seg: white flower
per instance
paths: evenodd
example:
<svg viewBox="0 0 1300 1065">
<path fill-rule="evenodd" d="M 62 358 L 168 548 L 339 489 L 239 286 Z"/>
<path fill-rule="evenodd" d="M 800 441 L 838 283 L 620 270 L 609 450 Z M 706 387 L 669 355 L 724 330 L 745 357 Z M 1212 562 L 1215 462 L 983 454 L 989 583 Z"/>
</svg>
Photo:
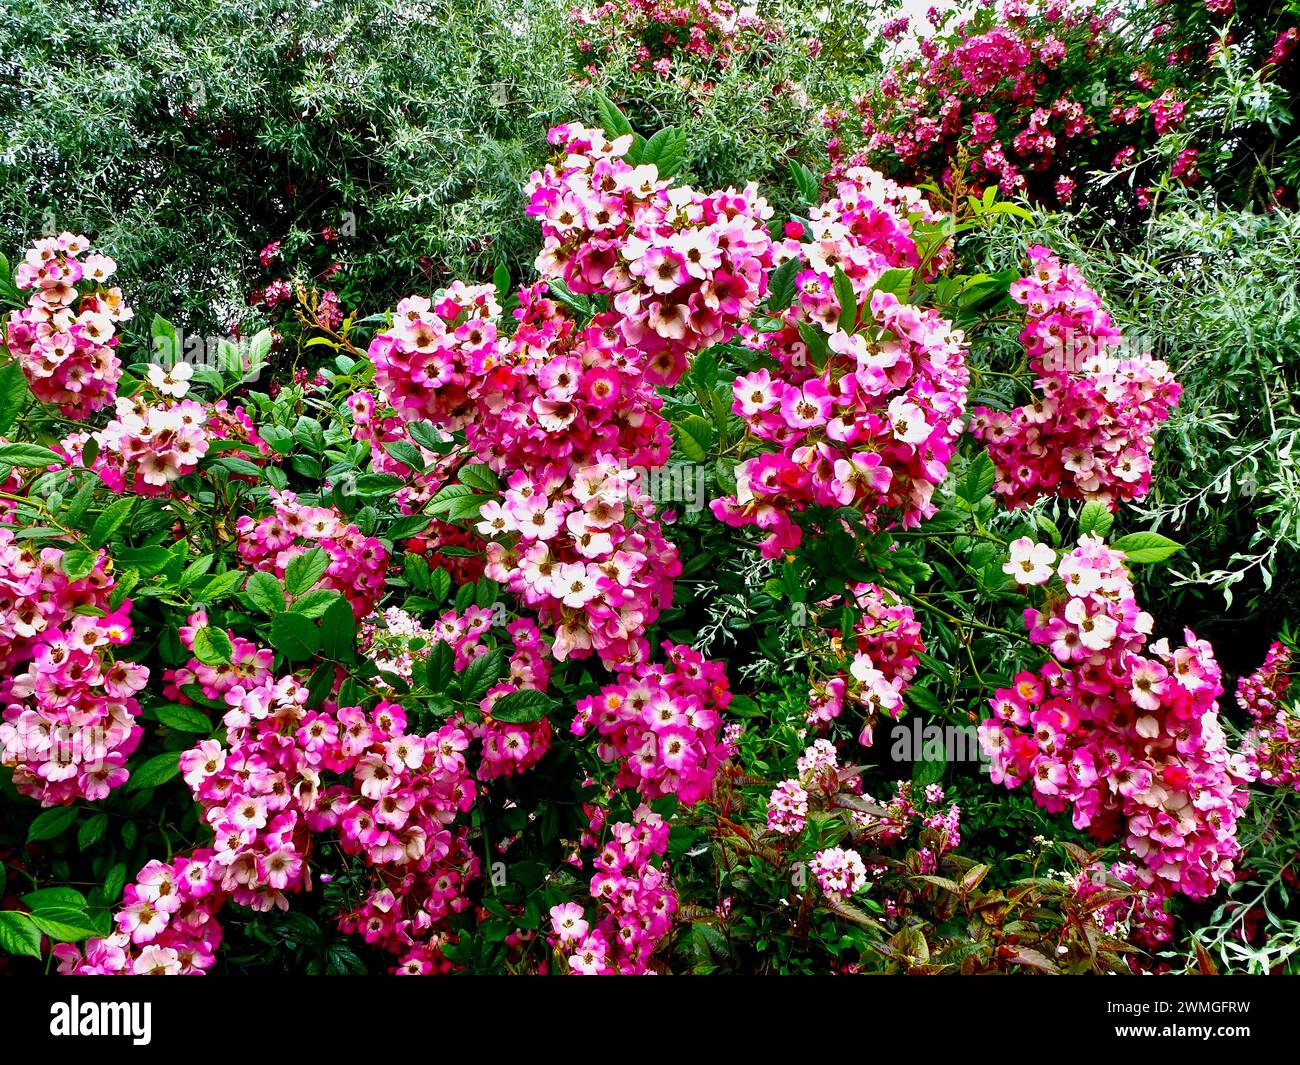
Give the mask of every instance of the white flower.
<svg viewBox="0 0 1300 1065">
<path fill-rule="evenodd" d="M 178 362 L 167 370 L 155 364 L 149 366 L 148 379 L 151 386 L 164 395 L 179 398 L 183 397 L 189 389 L 189 382 L 193 374 L 193 367 L 185 362 Z"/>
<path fill-rule="evenodd" d="M 1045 544 L 1035 543 L 1028 535 L 1017 539 L 1010 544 L 1010 561 L 1002 566 L 1003 572 L 1013 577 L 1017 583 L 1025 585 L 1038 585 L 1047 582 L 1051 577 L 1056 555 L 1052 548 Z"/>
</svg>

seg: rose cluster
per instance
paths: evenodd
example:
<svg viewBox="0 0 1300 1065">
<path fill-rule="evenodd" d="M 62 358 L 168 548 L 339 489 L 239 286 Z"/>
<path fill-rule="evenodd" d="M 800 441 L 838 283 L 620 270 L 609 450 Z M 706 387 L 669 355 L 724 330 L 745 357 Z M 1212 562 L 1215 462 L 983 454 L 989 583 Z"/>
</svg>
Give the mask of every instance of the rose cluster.
<svg viewBox="0 0 1300 1065">
<path fill-rule="evenodd" d="M 968 379 L 962 335 L 935 311 L 902 302 L 895 293 L 877 287 L 887 273 L 922 268 L 912 225 L 933 216 L 918 192 L 898 186 L 871 170 L 854 169 L 838 184 L 835 197 L 812 210 L 807 242 L 790 237 L 781 251 L 800 260 L 791 305 L 779 312 L 779 329 L 759 334 L 750 342 L 777 362 L 777 370 L 758 369 L 735 379 L 733 408 L 753 437 L 773 447 L 737 466 L 735 494 L 712 502 L 715 517 L 735 527 L 755 525 L 766 533 L 762 553 L 770 559 L 798 546 L 803 534 L 793 517 L 809 506 L 858 509 L 873 528 L 898 522 L 909 528 L 934 513 L 933 492 L 946 475 L 962 425 Z"/>
<path fill-rule="evenodd" d="M 88 252 L 90 244 L 84 236 L 65 233 L 36 241 L 15 271 L 15 285 L 21 290 L 32 290 L 27 308 L 9 313 L 5 341 L 21 366 L 34 396 L 40 401 L 56 406 L 64 417 L 78 421 L 113 401 L 122 368 L 116 353 L 118 325 L 134 317 L 119 288 L 105 285 L 117 268 L 112 258 Z"/>
<path fill-rule="evenodd" d="M 1020 335 L 1041 395 L 1033 402 L 1008 413 L 978 408 L 972 419 L 972 432 L 985 443 L 997 469 L 996 492 L 1012 507 L 1027 506 L 1044 495 L 1097 500 L 1116 508 L 1120 502 L 1144 498 L 1151 486 L 1154 431 L 1168 417 L 1182 392 L 1166 364 L 1142 352 L 1122 350 L 1120 335 L 1098 297 L 1073 265 L 1063 264 L 1047 247 L 1035 246 L 1028 250 L 1034 272 L 1011 286 L 1011 297 L 1026 308 L 1025 328 Z"/>
<path fill-rule="evenodd" d="M 1123 554 L 1089 533 L 1054 568 L 1062 587 L 1050 594 L 1046 609 L 1025 611 L 1031 641 L 1050 649 L 1053 658 L 1035 673 L 1021 673 L 992 700 L 994 716 L 980 725 L 980 741 L 991 759 L 991 777 L 1009 788 L 1028 784 L 1038 805 L 1054 813 L 1070 811 L 1074 825 L 1104 839 L 1121 833 L 1125 847 L 1141 865 L 1147 883 L 1160 882 L 1193 898 L 1205 898 L 1233 877 L 1233 863 L 1240 852 L 1235 825 L 1247 801 L 1242 776 L 1227 747 L 1218 714 L 1221 674 L 1209 645 L 1186 632 L 1186 645 L 1174 649 L 1166 639 L 1148 643 L 1154 621 L 1138 606 Z"/>
<path fill-rule="evenodd" d="M 597 654 L 606 661 L 636 661 L 646 654 L 644 631 L 671 601 L 673 578 L 681 571 L 675 548 L 665 540 L 651 499 L 638 488 L 636 467 L 654 468 L 667 461 L 671 441 L 660 398 L 642 371 L 639 352 L 626 347 L 617 330 L 592 324 L 583 329 L 538 287 L 521 290 L 516 329 L 508 336 L 498 334 L 496 317 L 500 312 L 491 288 L 452 287 L 436 301 L 413 297 L 399 304 L 393 326 L 370 345 L 378 383 L 388 401 L 407 422 L 428 419 L 441 429 L 465 429 L 467 445 L 482 465 L 508 478 L 500 497 L 482 503 L 476 530 L 488 540 L 486 575 L 509 588 L 555 632 L 554 654 L 560 661 Z"/>
<path fill-rule="evenodd" d="M 384 592 L 389 555 L 379 538 L 364 535 L 356 525 L 350 523 L 333 507 L 310 506 L 300 503 L 294 492 L 273 490 L 270 497 L 271 513 L 259 518 L 243 514 L 236 522 L 241 557 L 247 564 L 283 579 L 290 562 L 313 547 L 321 547 L 328 557 L 328 564 L 320 579 L 320 586 L 339 592 L 348 600 L 358 621 L 369 615 Z"/>
<path fill-rule="evenodd" d="M 598 915 L 594 923 L 587 920 L 583 908 L 577 903 L 560 904 L 551 909 L 553 946 L 568 953 L 569 971 L 577 975 L 644 974 L 656 946 L 670 929 L 678 902 L 661 861 L 669 843 L 669 824 L 644 805 L 635 811 L 632 822 L 617 822 L 609 827 L 609 837 L 592 860 L 595 872 L 589 884 Z M 603 817 L 603 811 L 597 811 L 591 834 L 595 835 Z"/>
<path fill-rule="evenodd" d="M 633 787 L 648 800 L 675 794 L 684 805 L 694 804 L 709 795 L 718 770 L 731 752 L 719 735 L 722 713 L 732 700 L 722 663 L 707 660 L 692 648 L 667 642 L 662 645 L 668 665 L 643 664 L 627 669 L 618 683 L 605 686 L 598 695 L 580 699 L 571 731 L 580 736 L 593 726 L 601 738 L 598 754 L 607 762 L 619 762 L 615 787 Z"/>
<path fill-rule="evenodd" d="M 210 966 L 218 932 L 214 918 L 227 900 L 258 910 L 288 907 L 287 894 L 309 889 L 312 836 L 327 833 L 345 853 L 359 856 L 373 876 L 365 896 L 339 915 L 340 927 L 397 956 L 402 971 L 429 971 L 441 964 L 439 923 L 466 906 L 465 881 L 477 873 L 478 861 L 455 818 L 472 807 L 477 791 L 465 757 L 472 740 L 457 719 L 428 734 L 409 734 L 403 707 L 383 700 L 369 713 L 327 701 L 318 709 L 309 709 L 307 689 L 293 676 L 276 678 L 253 669 L 247 681 L 223 687 L 225 740 L 207 739 L 181 756 L 180 768 L 214 836 L 212 849 L 194 853 L 182 871 L 189 889 L 168 888 L 166 905 L 158 904 L 158 892 L 133 890 L 117 913 L 118 937 L 88 942 L 83 961 L 69 954 L 65 961 L 74 971 L 199 971 Z M 189 648 L 208 619 L 196 614 L 179 634 Z M 196 677 L 202 668 L 196 659 L 186 669 Z"/>
<path fill-rule="evenodd" d="M 857 584 L 850 589 L 850 601 L 855 613 L 856 624 L 848 639 L 840 632 L 832 643 L 838 657 L 850 658 L 849 673 L 815 679 L 809 699 L 808 722 L 819 726 L 838 718 L 847 704 L 859 707 L 864 716 L 858 740 L 865 746 L 871 746 L 874 728 L 882 714 L 896 720 L 903 711 L 903 697 L 919 666 L 918 654 L 924 652 L 920 625 L 912 608 L 901 601 L 897 594 L 873 584 Z M 836 618 L 835 610 L 830 610 L 829 617 Z"/>
<path fill-rule="evenodd" d="M 1238 704 L 1249 713 L 1255 724 L 1242 738 L 1241 753 L 1250 779 L 1275 787 L 1291 787 L 1300 792 L 1300 718 L 1291 695 L 1293 654 L 1290 648 L 1279 642 L 1273 642 L 1260 668 L 1252 674 L 1239 679 L 1236 694 Z"/>
<path fill-rule="evenodd" d="M 137 721 L 141 709 L 134 695 L 146 685 L 150 671 L 142 665 L 115 658 L 112 649 L 131 643 L 130 599 L 103 616 L 79 615 L 64 620 L 61 627 L 45 627 L 26 649 L 31 656 L 24 671 L 14 671 L 0 681 L 0 706 L 4 706 L 0 735 L 0 764 L 14 767 L 12 782 L 20 792 L 40 801 L 43 806 L 66 805 L 80 799 L 97 802 L 128 780 L 126 761 L 144 734 Z"/>
<path fill-rule="evenodd" d="M 653 383 L 672 384 L 683 374 L 691 353 L 732 339 L 766 293 L 767 274 L 772 264 L 772 241 L 765 224 L 773 212 L 754 185 L 705 194 L 662 178 L 653 162 L 632 166 L 624 158 L 633 145 L 630 135 L 609 140 L 601 131 L 567 124 L 551 129 L 548 140 L 559 150 L 558 160 L 532 176 L 526 188 L 529 215 L 539 220 L 544 240 L 536 265 L 543 279 L 560 279 L 575 293 L 605 295 L 614 314 L 597 320 L 620 333 L 623 344 L 642 352 L 644 371 Z"/>
<path fill-rule="evenodd" d="M 133 694 L 146 684 L 147 668 L 115 659 L 112 648 L 130 643 L 129 599 L 112 608 L 110 597 L 115 583 L 106 568 L 107 557 L 97 551 L 87 572 L 70 578 L 66 553 L 56 548 L 37 549 L 19 542 L 9 529 L 0 527 L 0 671 L 5 679 L 0 682 L 0 763 L 14 768 L 13 782 L 19 790 L 47 805 L 66 804 L 78 798 L 101 799 L 127 779 L 125 760 L 138 743 L 142 732 L 135 721 L 140 709 Z"/>
<path fill-rule="evenodd" d="M 649 72 L 664 78 L 673 72 L 675 63 L 684 56 L 695 57 L 721 69 L 766 43 L 780 38 L 780 26 L 759 16 L 753 7 L 738 9 L 724 0 L 608 0 L 593 7 L 575 7 L 570 14 L 582 53 L 604 54 L 624 44 L 632 48 L 631 72 Z M 593 73 L 601 68 L 593 62 Z"/>
</svg>

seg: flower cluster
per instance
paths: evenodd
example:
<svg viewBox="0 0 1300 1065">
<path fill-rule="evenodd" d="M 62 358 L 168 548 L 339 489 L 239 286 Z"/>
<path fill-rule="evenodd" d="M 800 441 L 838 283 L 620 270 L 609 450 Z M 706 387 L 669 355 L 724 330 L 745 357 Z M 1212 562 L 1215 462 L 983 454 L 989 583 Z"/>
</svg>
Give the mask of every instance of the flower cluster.
<svg viewBox="0 0 1300 1065">
<path fill-rule="evenodd" d="M 1238 704 L 1250 714 L 1255 724 L 1242 738 L 1241 752 L 1250 779 L 1272 786 L 1293 788 L 1300 792 L 1300 714 L 1296 714 L 1291 688 L 1293 658 L 1292 649 L 1276 641 L 1271 645 L 1263 663 L 1253 674 L 1239 679 L 1236 694 Z"/>
<path fill-rule="evenodd" d="M 149 946 L 180 951 L 186 943 L 204 957 L 216 943 L 194 943 L 226 900 L 257 910 L 288 907 L 287 894 L 310 888 L 309 857 L 313 834 L 328 833 L 345 853 L 357 855 L 373 873 L 366 896 L 340 915 L 340 927 L 397 956 L 403 971 L 430 971 L 441 964 L 437 925 L 466 906 L 465 881 L 477 873 L 478 862 L 455 818 L 472 808 L 477 791 L 465 756 L 472 739 L 457 719 L 426 735 L 408 733 L 403 707 L 383 700 L 369 713 L 327 701 L 320 709 L 309 709 L 307 689 L 293 676 L 277 678 L 260 668 L 261 654 L 254 648 L 239 684 L 225 679 L 204 686 L 224 701 L 225 740 L 209 739 L 181 755 L 180 769 L 214 835 L 212 850 L 196 852 L 183 872 L 197 897 L 192 907 L 157 904 L 157 894 L 133 892 L 116 917 L 130 943 L 94 940 L 87 944 L 85 963 L 99 971 L 193 971 L 207 966 L 181 959 L 182 970 L 170 970 Z M 190 648 L 207 618 L 198 613 L 179 631 L 183 643 Z M 204 668 L 194 659 L 185 671 L 198 678 Z"/>
<path fill-rule="evenodd" d="M 21 365 L 34 397 L 57 407 L 64 417 L 78 421 L 113 401 L 122 368 L 116 353 L 118 324 L 133 318 L 133 310 L 125 303 L 120 289 L 105 284 L 117 269 L 113 259 L 89 251 L 86 237 L 65 233 L 36 241 L 15 271 L 15 283 L 20 290 L 33 290 L 26 308 L 8 314 L 5 343 Z"/>
<path fill-rule="evenodd" d="M 122 902 L 114 918 L 118 929 L 106 937 L 92 937 L 82 949 L 70 943 L 53 947 L 59 973 L 82 975 L 197 975 L 214 966 L 223 931 L 215 917 L 225 900 L 218 876 L 214 876 L 213 851 L 202 847 L 187 856 L 180 856 L 167 863 L 154 860 L 145 865 L 124 891 Z"/>
<path fill-rule="evenodd" d="M 662 645 L 669 664 L 642 664 L 627 670 L 619 683 L 605 686 L 598 695 L 580 699 L 571 731 L 581 737 L 592 725 L 603 739 L 597 751 L 606 762 L 620 761 L 615 787 L 634 787 L 648 800 L 675 794 L 683 804 L 691 805 L 708 796 L 719 768 L 732 752 L 719 736 L 721 713 L 732 700 L 722 663 L 710 661 L 689 647 L 666 642 Z"/>
<path fill-rule="evenodd" d="M 912 224 L 932 217 L 917 191 L 901 188 L 872 171 L 855 168 L 839 183 L 835 197 L 813 210 L 807 242 L 790 237 L 782 250 L 803 264 L 794 277 L 793 303 L 780 313 L 779 329 L 761 334 L 751 342 L 778 362 L 779 371 L 757 370 L 735 379 L 733 408 L 753 437 L 775 446 L 735 468 L 736 492 L 711 504 L 716 517 L 734 527 L 754 525 L 766 532 L 762 553 L 770 559 L 798 546 L 803 533 L 792 517 L 809 506 L 855 508 L 873 527 L 898 522 L 910 528 L 934 512 L 933 491 L 945 476 L 962 424 L 968 378 L 962 338 L 937 312 L 901 302 L 896 294 L 877 287 L 887 271 L 921 267 Z"/>
<path fill-rule="evenodd" d="M 1173 649 L 1165 639 L 1148 644 L 1153 619 L 1138 606 L 1123 555 L 1090 533 L 1063 557 L 1055 571 L 1064 588 L 1051 596 L 1046 609 L 1025 611 L 1031 641 L 1049 648 L 1054 658 L 1034 673 L 1021 673 L 992 700 L 994 716 L 980 725 L 981 743 L 990 757 L 992 779 L 1009 787 L 1029 784 L 1036 802 L 1051 812 L 1071 812 L 1074 825 L 1104 839 L 1122 831 L 1125 846 L 1151 875 L 1192 898 L 1204 898 L 1233 877 L 1233 863 L 1240 851 L 1234 829 L 1246 802 L 1241 774 L 1230 756 L 1218 715 L 1221 675 L 1209 645 L 1186 632 L 1186 645 Z"/>
<path fill-rule="evenodd" d="M 90 467 L 113 492 L 151 496 L 166 494 L 177 479 L 195 472 L 201 459 L 207 454 L 213 434 L 208 425 L 210 411 L 202 404 L 191 400 L 167 401 L 152 405 L 142 394 L 131 398 L 119 397 L 115 403 L 116 416 L 100 432 L 73 434 L 63 440 L 61 447 L 72 460 L 83 458 L 87 440 L 94 440 L 96 447 Z"/>
<path fill-rule="evenodd" d="M 143 734 L 137 722 L 140 708 L 134 694 L 146 685 L 150 670 L 136 663 L 115 659 L 112 649 L 131 643 L 130 600 L 124 600 L 117 609 L 102 616 L 80 615 L 64 619 L 61 627 L 45 626 L 23 650 L 31 656 L 24 671 L 14 671 L 0 681 L 0 705 L 4 706 L 0 735 L 0 764 L 13 767 L 12 783 L 23 794 L 39 800 L 43 806 L 66 805 L 80 799 L 99 801 L 129 778 L 125 763 Z"/>
<path fill-rule="evenodd" d="M 609 827 L 609 837 L 593 859 L 595 871 L 589 886 L 599 914 L 594 924 L 586 920 L 582 908 L 576 903 L 560 904 L 551 909 L 553 944 L 568 952 L 569 972 L 582 975 L 645 974 L 655 947 L 669 930 L 678 900 L 660 860 L 668 845 L 670 825 L 646 806 L 641 806 L 629 822 L 617 822 Z"/>
<path fill-rule="evenodd" d="M 543 279 L 561 279 L 574 293 L 607 295 L 614 313 L 610 323 L 620 333 L 623 343 L 643 353 L 645 374 L 655 383 L 672 384 L 683 374 L 690 353 L 730 340 L 766 293 L 767 273 L 772 264 L 772 242 L 764 223 L 773 213 L 754 185 L 705 194 L 661 178 L 654 163 L 633 166 L 623 158 L 633 146 L 630 135 L 610 140 L 600 131 L 569 125 L 552 128 L 548 139 L 560 152 L 558 161 L 533 174 L 526 188 L 529 215 L 539 220 L 544 239 L 536 264 Z"/>
<path fill-rule="evenodd" d="M 1121 938 L 1149 952 L 1156 951 L 1173 938 L 1173 917 L 1166 908 L 1168 890 L 1160 881 L 1154 881 L 1149 872 L 1129 862 L 1115 862 L 1108 868 L 1100 863 L 1094 863 L 1080 870 L 1074 880 L 1076 896 L 1085 902 L 1104 891 L 1119 895 L 1090 909 L 1092 920 L 1104 934 Z"/>
<path fill-rule="evenodd" d="M 1069 203 L 1086 178 L 1123 152 L 1128 170 L 1141 165 L 1145 177 L 1157 178 L 1163 152 L 1148 150 L 1180 129 L 1213 77 L 1221 30 L 1205 18 L 1161 14 L 1159 4 L 1138 15 L 1075 0 L 1056 0 L 1032 6 L 981 0 L 976 18 L 953 4 L 930 20 L 936 32 L 918 31 L 871 91 L 855 100 L 852 111 L 832 106 L 821 118 L 834 135 L 829 144 L 835 175 L 845 167 L 870 162 L 912 183 L 935 179 L 954 188 L 992 186 L 1054 206 Z M 1228 37 L 1228 46 L 1264 80 L 1272 78 L 1296 38 L 1276 37 L 1275 13 L 1265 4 Z M 1208 0 L 1207 6 L 1231 6 L 1231 0 Z M 1115 183 L 1101 194 L 1113 198 Z"/>
<path fill-rule="evenodd" d="M 337 591 L 348 600 L 358 621 L 369 615 L 384 592 L 389 555 L 379 538 L 364 535 L 356 525 L 348 523 L 335 508 L 303 505 L 291 491 L 273 491 L 270 498 L 272 513 L 259 518 L 243 514 L 236 522 L 240 555 L 247 564 L 283 579 L 290 561 L 314 547 L 322 548 L 330 560 L 320 579 L 321 587 Z"/>
<path fill-rule="evenodd" d="M 859 854 L 855 851 L 838 848 L 828 848 L 817 852 L 809 863 L 809 869 L 816 879 L 820 890 L 825 894 L 837 896 L 851 896 L 867 885 L 867 870 Z"/>
<path fill-rule="evenodd" d="M 777 41 L 781 35 L 780 25 L 760 17 L 751 6 L 739 10 L 724 0 L 607 0 L 592 8 L 575 7 L 570 14 L 582 53 L 592 55 L 593 71 L 600 69 L 600 57 L 627 43 L 632 49 L 630 69 L 633 73 L 646 72 L 662 77 L 670 75 L 682 57 L 693 57 L 723 70 L 738 58 L 760 49 L 763 43 Z"/>
<path fill-rule="evenodd" d="M 526 619 L 516 619 L 504 627 L 511 644 L 507 675 L 488 689 L 479 705 L 484 719 L 477 723 L 463 722 L 466 733 L 481 742 L 482 761 L 476 773 L 483 780 L 522 773 L 538 763 L 550 746 L 552 727 L 546 716 L 531 722 L 503 722 L 492 717 L 492 708 L 498 700 L 512 692 L 526 690 L 544 691 L 549 682 L 551 671 L 550 652 L 536 625 Z M 461 614 L 449 610 L 440 617 L 429 632 L 430 640 L 447 644 L 454 650 L 453 667 L 458 672 L 479 656 L 489 652 L 483 641 L 493 622 L 492 610 L 470 606 Z"/>
<path fill-rule="evenodd" d="M 1120 502 L 1144 498 L 1150 489 L 1155 428 L 1168 418 L 1182 391 L 1165 363 L 1142 352 L 1122 350 L 1120 335 L 1098 298 L 1073 265 L 1063 264 L 1047 247 L 1035 246 L 1028 250 L 1034 272 L 1011 287 L 1012 298 L 1026 308 L 1026 323 L 1021 338 L 1042 396 L 1008 414 L 979 407 L 972 418 L 972 432 L 985 443 L 997 468 L 996 492 L 1012 507 L 1027 506 L 1044 495 L 1097 500 L 1116 508 Z"/>
<path fill-rule="evenodd" d="M 606 661 L 637 661 L 646 655 L 644 631 L 671 601 L 673 578 L 681 571 L 675 548 L 665 540 L 651 499 L 637 486 L 637 467 L 658 467 L 667 460 L 670 447 L 669 425 L 659 412 L 662 402 L 642 370 L 640 353 L 626 347 L 616 329 L 594 323 L 583 329 L 539 288 L 522 290 L 513 335 L 498 335 L 495 290 L 454 285 L 436 301 L 412 297 L 399 304 L 393 326 L 370 345 L 377 381 L 389 403 L 408 422 L 427 418 L 442 429 L 465 429 L 467 445 L 486 468 L 508 477 L 501 498 L 482 503 L 476 530 L 488 540 L 486 574 L 509 589 L 555 633 L 554 654 L 560 661 L 597 654 Z"/>
<path fill-rule="evenodd" d="M 864 717 L 858 740 L 865 746 L 871 746 L 875 726 L 881 714 L 897 720 L 903 709 L 903 697 L 919 666 L 919 654 L 924 652 L 920 625 L 912 608 L 901 601 L 897 594 L 872 584 L 858 584 L 849 589 L 856 622 L 853 633 L 847 639 L 839 632 L 831 643 L 836 658 L 850 658 L 849 673 L 817 678 L 810 694 L 808 720 L 810 724 L 821 725 L 840 717 L 846 703 L 860 707 Z M 833 619 L 838 617 L 834 609 L 827 615 Z"/>
</svg>

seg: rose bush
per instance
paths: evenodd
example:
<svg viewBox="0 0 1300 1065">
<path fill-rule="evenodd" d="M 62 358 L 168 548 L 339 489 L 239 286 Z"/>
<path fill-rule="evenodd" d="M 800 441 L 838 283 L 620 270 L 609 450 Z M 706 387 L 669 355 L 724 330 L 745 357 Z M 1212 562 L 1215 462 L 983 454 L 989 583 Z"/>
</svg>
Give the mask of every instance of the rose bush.
<svg viewBox="0 0 1300 1065">
<path fill-rule="evenodd" d="M 1036 216 L 990 184 L 977 195 L 919 191 L 864 165 L 792 166 L 782 190 L 688 171 L 690 124 L 641 130 L 604 94 L 591 95 L 594 116 L 545 131 L 546 155 L 518 191 L 535 259 L 364 308 L 282 280 L 278 328 L 223 340 L 196 366 L 172 322 L 135 301 L 104 250 L 73 231 L 42 238 L 0 269 L 7 355 L 0 364 L 0 837 L 3 965 L 80 973 L 326 972 L 631 974 L 653 972 L 1133 972 L 1291 965 L 1289 940 L 1249 924 L 1286 908 L 1286 813 L 1296 779 L 1288 632 L 1228 706 L 1216 649 L 1149 597 L 1139 571 L 1174 557 L 1180 544 L 1144 527 L 1135 507 L 1158 490 L 1163 427 L 1179 411 L 1179 368 L 1135 347 L 1070 250 L 1019 238 Z M 1014 6 L 953 63 L 987 81 L 992 38 L 1011 49 L 1029 19 Z M 704 4 L 695 13 L 715 30 L 781 37 L 769 24 Z M 701 31 L 684 36 L 682 63 L 750 57 Z M 987 264 L 998 241 L 1016 242 L 1007 267 Z M 611 39 L 647 30 L 603 21 Z"/>
</svg>

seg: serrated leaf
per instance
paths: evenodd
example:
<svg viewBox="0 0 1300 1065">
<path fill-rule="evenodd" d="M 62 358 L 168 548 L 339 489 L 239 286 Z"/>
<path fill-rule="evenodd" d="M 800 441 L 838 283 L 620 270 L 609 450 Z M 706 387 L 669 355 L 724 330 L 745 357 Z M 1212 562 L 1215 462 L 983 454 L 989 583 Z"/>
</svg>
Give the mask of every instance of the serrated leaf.
<svg viewBox="0 0 1300 1065">
<path fill-rule="evenodd" d="M 500 677 L 504 667 L 504 655 L 500 649 L 492 649 L 470 661 L 461 673 L 462 690 L 465 701 L 476 704 L 482 699 L 488 689 Z"/>
<path fill-rule="evenodd" d="M 309 618 L 297 613 L 282 613 L 275 616 L 271 621 L 270 641 L 273 648 L 291 661 L 300 661 L 312 658 L 321 649 L 321 631 Z"/>
<path fill-rule="evenodd" d="M 684 457 L 693 462 L 704 462 L 713 444 L 713 427 L 708 420 L 699 415 L 689 415 L 672 425 L 673 433 L 678 449 Z"/>
<path fill-rule="evenodd" d="M 298 596 L 313 588 L 325 573 L 330 564 L 330 557 L 324 549 L 318 546 L 311 548 L 290 560 L 285 569 L 284 587 L 289 595 Z"/>
<path fill-rule="evenodd" d="M 459 482 L 479 491 L 494 492 L 499 489 L 499 482 L 496 475 L 488 466 L 481 464 L 471 464 L 462 467 L 457 474 Z"/>
<path fill-rule="evenodd" d="M 78 548 L 70 548 L 65 550 L 60 560 L 60 564 L 67 579 L 71 582 L 76 582 L 85 579 L 94 569 L 99 556 L 99 552 Z"/>
<path fill-rule="evenodd" d="M 114 502 L 99 515 L 89 535 L 90 545 L 97 548 L 104 546 L 129 518 L 136 501 L 135 496 L 128 496 Z"/>
<path fill-rule="evenodd" d="M 8 362 L 0 368 L 0 436 L 8 434 L 12 428 L 18 416 L 30 401 L 30 393 L 23 370 L 16 360 Z"/>
<path fill-rule="evenodd" d="M 558 705 L 552 697 L 541 691 L 525 689 L 504 694 L 494 702 L 489 712 L 493 719 L 508 723 L 525 723 L 535 721 L 544 717 Z"/>
<path fill-rule="evenodd" d="M 968 504 L 973 506 L 986 497 L 992 489 L 996 476 L 996 468 L 988 454 L 981 452 L 971 463 L 958 489 L 958 496 Z"/>
<path fill-rule="evenodd" d="M 280 581 L 268 572 L 256 571 L 249 576 L 244 592 L 249 601 L 259 610 L 268 615 L 274 615 L 283 611 L 285 606 L 285 596 Z"/>
<path fill-rule="evenodd" d="M 37 445 L 24 443 L 0 444 L 0 465 L 25 468 L 42 468 L 62 463 L 66 461 L 57 453 L 48 448 Z"/>
<path fill-rule="evenodd" d="M 196 631 L 194 637 L 194 655 L 202 664 L 214 666 L 231 663 L 233 645 L 228 633 L 221 629 L 211 626 L 204 626 Z"/>
<path fill-rule="evenodd" d="M 1114 516 L 1105 504 L 1095 501 L 1089 501 L 1082 507 L 1079 518 L 1079 537 L 1092 533 L 1104 539 L 1113 525 Z"/>
<path fill-rule="evenodd" d="M 687 142 L 686 132 L 677 127 L 668 127 L 658 131 L 648 139 L 641 153 L 640 164 L 654 164 L 661 178 L 666 179 L 674 177 L 679 171 L 684 161 Z"/>
<path fill-rule="evenodd" d="M 597 112 L 602 127 L 611 138 L 615 138 L 633 133 L 632 124 L 619 108 L 601 91 L 595 90 L 593 94 Z"/>
<path fill-rule="evenodd" d="M 771 311 L 780 312 L 789 307 L 793 301 L 796 289 L 796 278 L 803 264 L 801 257 L 795 256 L 788 260 L 770 274 L 768 288 L 768 306 Z"/>
<path fill-rule="evenodd" d="M 29 916 L 19 911 L 0 911 L 0 946 L 7 952 L 14 955 L 41 958 L 41 933 Z"/>
<path fill-rule="evenodd" d="M 851 281 L 841 268 L 837 266 L 833 276 L 833 286 L 840 309 L 838 324 L 839 329 L 846 332 L 852 332 L 856 325 L 858 312 L 857 300 Z"/>
<path fill-rule="evenodd" d="M 449 644 L 439 641 L 430 648 L 426 661 L 426 682 L 431 692 L 436 694 L 445 691 L 454 673 L 454 652 Z"/>
</svg>

